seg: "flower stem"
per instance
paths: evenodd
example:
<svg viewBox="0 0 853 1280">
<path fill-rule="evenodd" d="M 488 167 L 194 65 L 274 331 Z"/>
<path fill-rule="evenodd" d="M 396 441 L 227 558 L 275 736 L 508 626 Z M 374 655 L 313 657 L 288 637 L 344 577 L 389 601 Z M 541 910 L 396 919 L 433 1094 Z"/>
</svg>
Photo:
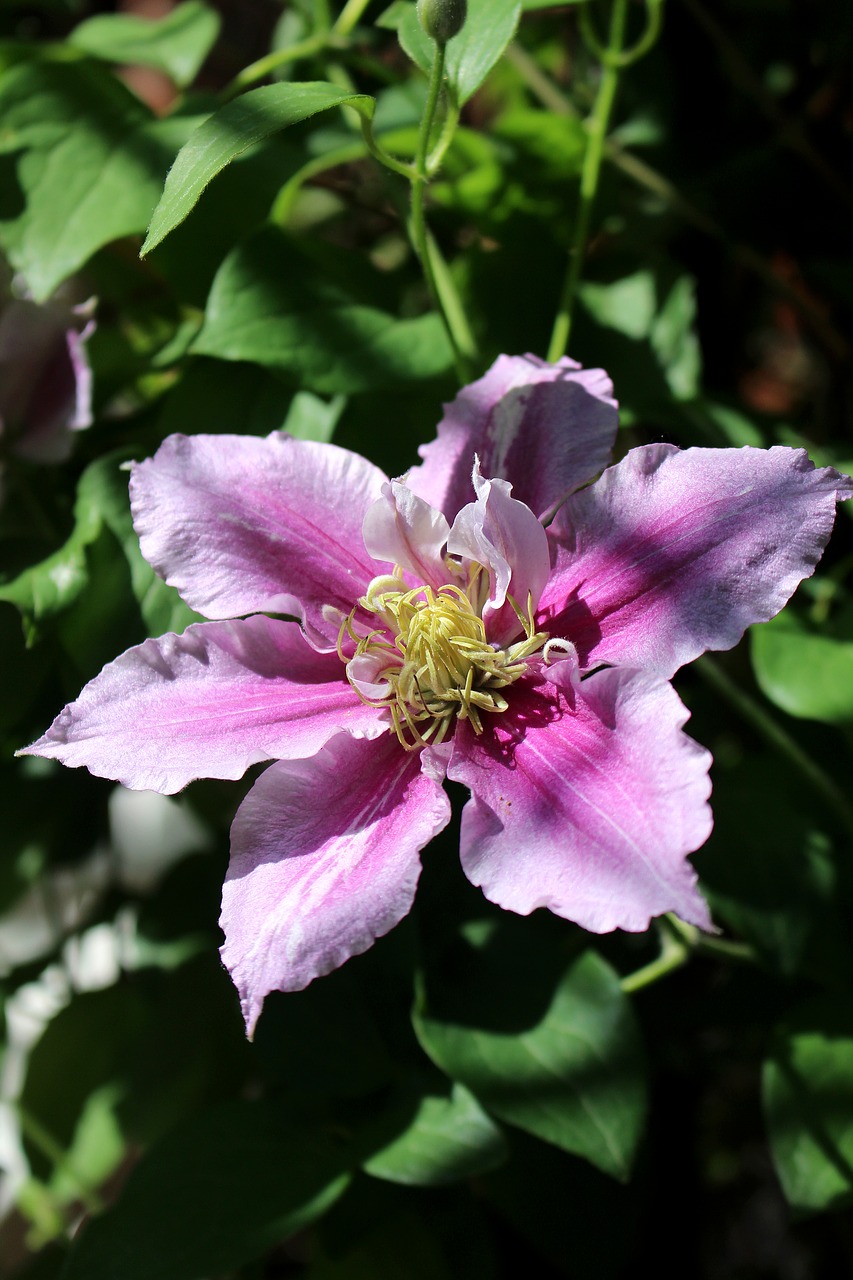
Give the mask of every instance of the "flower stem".
<svg viewBox="0 0 853 1280">
<path fill-rule="evenodd" d="M 624 993 L 631 994 L 650 985 L 686 964 L 693 953 L 703 953 L 723 960 L 741 963 L 755 963 L 758 957 L 749 945 L 703 933 L 700 929 L 686 923 L 670 912 L 657 923 L 661 949 L 657 958 L 634 972 L 625 976 L 619 983 Z"/>
<path fill-rule="evenodd" d="M 335 21 L 332 29 L 337 35 L 347 36 L 358 23 L 371 0 L 347 0 L 347 2 Z"/>
<path fill-rule="evenodd" d="M 421 264 L 432 299 L 443 321 L 453 352 L 458 378 L 463 383 L 470 380 L 469 361 L 474 355 L 473 339 L 448 269 L 437 253 L 437 248 L 428 233 L 425 216 L 425 194 L 430 175 L 430 138 L 443 83 L 445 62 L 445 44 L 436 41 L 426 103 L 420 127 L 412 188 L 410 232 L 413 245 Z"/>
<path fill-rule="evenodd" d="M 665 927 L 662 922 L 658 926 L 661 948 L 657 958 L 634 972 L 623 977 L 620 984 L 622 991 L 626 994 L 631 994 L 650 985 L 686 964 L 690 956 L 691 949 L 684 940 Z"/>
<path fill-rule="evenodd" d="M 635 183 L 661 200 L 676 214 L 702 233 L 718 241 L 738 264 L 759 277 L 765 285 L 794 305 L 805 319 L 814 335 L 834 358 L 845 361 L 849 356 L 849 344 L 807 292 L 795 282 L 788 280 L 765 258 L 748 245 L 731 241 L 722 228 L 704 211 L 689 201 L 670 179 L 624 148 L 613 138 L 605 141 L 604 153 L 610 163 Z M 579 114 L 571 101 L 541 70 L 523 48 L 515 42 L 508 47 L 506 56 L 532 92 L 546 108 L 556 114 L 576 118 Z"/>
<path fill-rule="evenodd" d="M 842 790 L 831 777 L 802 750 L 794 739 L 765 709 L 757 700 L 735 683 L 715 661 L 706 655 L 696 661 L 695 668 L 707 684 L 726 699 L 747 723 L 751 725 L 777 753 L 784 757 L 831 807 L 847 832 L 853 837 L 853 808 Z"/>
<path fill-rule="evenodd" d="M 555 362 L 565 354 L 570 337 L 572 312 L 578 287 L 591 216 L 597 192 L 606 136 L 622 69 L 621 59 L 627 15 L 627 0 L 613 0 L 609 35 L 600 84 L 591 115 L 587 124 L 588 134 L 581 174 L 579 201 L 562 293 L 547 356 L 548 362 Z"/>
</svg>

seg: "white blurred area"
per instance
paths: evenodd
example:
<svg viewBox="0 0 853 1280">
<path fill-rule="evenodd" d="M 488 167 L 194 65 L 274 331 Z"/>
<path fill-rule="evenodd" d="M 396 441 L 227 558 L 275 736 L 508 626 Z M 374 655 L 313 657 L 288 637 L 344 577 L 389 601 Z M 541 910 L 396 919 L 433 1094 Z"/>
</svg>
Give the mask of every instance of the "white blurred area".
<svg viewBox="0 0 853 1280">
<path fill-rule="evenodd" d="M 111 987 L 123 972 L 144 962 L 136 941 L 136 908 L 130 903 L 111 921 L 87 926 L 107 891 L 117 887 L 140 897 L 153 892 L 169 870 L 188 854 L 211 848 L 212 835 L 184 801 L 149 792 L 131 792 L 118 785 L 109 800 L 110 844 L 96 847 L 83 863 L 67 868 L 57 868 L 40 877 L 0 919 L 0 977 L 55 951 L 58 959 L 45 968 L 36 981 L 21 985 L 6 1003 L 7 1051 L 0 1064 L 0 1220 L 15 1205 L 17 1193 L 28 1174 L 14 1105 L 24 1080 L 28 1053 L 50 1021 L 77 993 Z"/>
</svg>

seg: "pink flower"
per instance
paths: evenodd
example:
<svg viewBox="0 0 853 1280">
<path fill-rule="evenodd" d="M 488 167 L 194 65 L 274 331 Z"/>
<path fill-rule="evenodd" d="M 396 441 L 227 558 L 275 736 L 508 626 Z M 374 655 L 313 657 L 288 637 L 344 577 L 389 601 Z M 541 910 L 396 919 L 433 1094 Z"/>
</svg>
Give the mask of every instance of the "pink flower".
<svg viewBox="0 0 853 1280">
<path fill-rule="evenodd" d="M 344 449 L 287 438 L 175 436 L 132 472 L 132 505 L 144 555 L 191 606 L 213 620 L 132 648 L 105 669 L 30 750 L 137 787 L 172 793 L 198 777 L 238 778 L 253 762 L 273 760 L 246 797 L 233 823 L 231 864 L 223 893 L 224 958 L 240 992 L 250 1030 L 269 990 L 297 990 L 367 948 L 410 910 L 422 848 L 449 820 L 444 776 L 471 788 L 462 819 L 461 854 L 465 874 L 494 902 L 523 915 L 543 906 L 593 931 L 644 930 L 651 917 L 670 910 L 702 928 L 711 924 L 688 857 L 710 832 L 708 754 L 681 732 L 688 715 L 667 679 L 703 649 L 732 647 L 749 624 L 774 616 L 819 559 L 832 528 L 836 498 L 853 493 L 853 482 L 829 469 L 815 470 L 801 450 L 639 448 L 590 484 L 609 459 L 617 412 L 604 373 L 506 356 L 452 402 L 420 465 L 404 480 L 389 481 L 373 465 Z"/>
<path fill-rule="evenodd" d="M 93 329 L 93 301 L 75 306 L 58 295 L 44 303 L 32 302 L 19 281 L 20 293 L 15 295 L 7 282 L 5 265 L 0 262 L 0 438 L 16 455 L 38 463 L 63 462 L 71 453 L 73 433 L 91 425 L 91 408 L 92 382 L 85 344 Z"/>
</svg>

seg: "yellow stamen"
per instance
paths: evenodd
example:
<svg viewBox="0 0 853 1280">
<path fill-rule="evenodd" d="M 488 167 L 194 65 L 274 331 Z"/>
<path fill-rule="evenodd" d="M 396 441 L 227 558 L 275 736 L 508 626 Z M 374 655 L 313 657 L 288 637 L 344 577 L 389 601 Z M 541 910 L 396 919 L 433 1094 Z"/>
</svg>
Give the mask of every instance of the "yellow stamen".
<svg viewBox="0 0 853 1280">
<path fill-rule="evenodd" d="M 501 650 L 488 643 L 481 612 L 485 600 L 481 572 L 470 572 L 467 592 L 453 582 L 434 589 L 425 585 L 406 591 L 400 571 L 374 579 L 357 605 L 381 620 L 383 626 L 360 636 L 354 626 L 355 608 L 341 625 L 338 641 L 338 655 L 347 662 L 344 645 L 348 639 L 356 648 L 351 657 L 368 655 L 381 660 L 375 680 L 388 683 L 387 693 L 373 699 L 356 690 L 363 701 L 378 708 L 388 708 L 397 738 L 408 751 L 444 741 L 456 719 L 468 720 L 477 735 L 483 732 L 482 713 L 502 713 L 509 704 L 499 691 L 515 682 L 526 671 L 527 660 L 547 644 L 549 636 L 535 629 L 532 600 L 528 597 L 526 613 L 510 598 L 525 638 Z"/>
</svg>

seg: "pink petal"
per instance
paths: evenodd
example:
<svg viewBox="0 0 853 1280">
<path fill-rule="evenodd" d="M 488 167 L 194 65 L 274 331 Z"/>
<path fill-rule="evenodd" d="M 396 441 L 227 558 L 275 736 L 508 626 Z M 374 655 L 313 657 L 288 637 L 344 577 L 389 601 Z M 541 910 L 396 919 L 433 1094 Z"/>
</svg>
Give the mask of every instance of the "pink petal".
<svg viewBox="0 0 853 1280">
<path fill-rule="evenodd" d="M 363 705 L 346 681 L 344 666 L 335 654 L 318 654 L 306 642 L 296 624 L 257 616 L 245 620 L 191 625 L 183 635 L 169 634 L 131 649 L 107 666 L 57 718 L 46 734 L 24 753 L 59 759 L 68 766 L 85 766 L 94 774 L 116 780 L 133 789 L 174 793 L 198 777 L 240 778 L 249 765 L 266 759 L 310 755 L 341 729 L 371 738 L 386 731 L 377 710 Z"/>
<path fill-rule="evenodd" d="M 91 306 L 73 307 L 59 301 L 38 304 L 28 299 L 13 298 L 0 303 L 0 434 L 9 433 L 11 450 L 19 456 L 43 464 L 63 461 L 71 454 L 71 433 L 91 425 L 92 378 L 84 342 L 92 333 Z"/>
<path fill-rule="evenodd" d="M 337 638 L 341 617 L 349 613 L 373 576 L 383 571 L 365 551 L 361 528 L 368 506 L 380 496 L 385 477 L 376 467 L 351 452 L 332 445 L 296 440 L 278 432 L 265 439 L 233 436 L 171 436 L 152 458 L 134 467 L 131 483 L 132 508 L 143 554 L 163 578 L 176 587 L 192 608 L 213 619 L 256 612 L 291 613 L 303 620 L 314 642 L 330 647 Z"/>
<path fill-rule="evenodd" d="M 443 553 L 449 532 L 448 522 L 442 513 L 417 496 L 403 482 L 393 481 L 383 486 L 382 495 L 368 510 L 364 518 L 363 537 L 365 548 L 375 560 L 391 562 L 412 575 L 419 585 L 429 585 L 437 588 L 447 581 L 448 575 L 444 565 Z"/>
<path fill-rule="evenodd" d="M 671 910 L 698 927 L 711 927 L 706 905 L 696 889 L 696 876 L 685 856 L 706 841 L 712 826 L 708 804 L 710 755 L 680 731 L 688 714 L 670 685 L 647 673 L 611 669 L 594 674 L 581 684 L 574 711 L 555 701 L 547 687 L 519 689 L 506 716 L 501 717 L 493 734 L 477 739 L 465 724 L 458 727 L 448 776 L 469 786 L 473 794 L 463 813 L 461 837 L 462 862 L 467 877 L 498 905 L 525 915 L 543 906 L 591 931 L 644 930 L 652 917 Z"/>
<path fill-rule="evenodd" d="M 522 357 L 500 356 L 483 378 L 464 388 L 446 410 L 435 440 L 419 450 L 425 462 L 411 470 L 407 482 L 414 491 L 452 518 L 470 498 L 470 476 L 475 454 L 479 456 L 484 474 L 512 482 L 516 498 L 526 503 L 540 517 L 549 513 L 566 495 L 594 477 L 608 463 L 617 428 L 617 413 L 610 380 L 602 370 L 585 370 L 567 358 L 553 366 L 529 354 Z"/>
<path fill-rule="evenodd" d="M 267 992 L 298 990 L 370 947 L 376 938 L 386 934 L 410 910 L 420 870 L 419 852 L 449 821 L 450 805 L 436 778 L 421 770 L 419 756 L 403 751 L 393 734 L 374 742 L 336 736 L 314 758 L 274 764 L 260 777 L 239 810 L 232 828 L 232 859 L 224 887 L 221 924 L 227 938 L 221 954 L 238 988 L 249 1033 L 253 1030 Z"/>
<path fill-rule="evenodd" d="M 476 464 L 473 478 L 477 501 L 463 507 L 453 524 L 447 543 L 448 553 L 475 561 L 490 570 L 488 602 L 483 611 L 490 641 L 503 645 L 519 635 L 521 627 L 516 613 L 506 601 L 509 594 L 526 615 L 529 596 L 535 609 L 550 573 L 550 552 L 546 531 L 527 506 L 510 496 L 512 486 L 505 481 L 483 479 Z"/>
<path fill-rule="evenodd" d="M 636 449 L 561 509 L 549 533 L 559 545 L 554 573 L 540 603 L 542 626 L 575 642 L 583 665 L 611 662 L 653 670 L 666 677 L 707 649 L 731 649 L 750 624 L 768 620 L 782 608 L 802 579 L 812 573 L 833 528 L 836 499 L 853 494 L 853 481 L 828 468 L 816 470 L 804 451 L 787 448 L 691 449 L 684 452 L 663 444 Z"/>
</svg>

